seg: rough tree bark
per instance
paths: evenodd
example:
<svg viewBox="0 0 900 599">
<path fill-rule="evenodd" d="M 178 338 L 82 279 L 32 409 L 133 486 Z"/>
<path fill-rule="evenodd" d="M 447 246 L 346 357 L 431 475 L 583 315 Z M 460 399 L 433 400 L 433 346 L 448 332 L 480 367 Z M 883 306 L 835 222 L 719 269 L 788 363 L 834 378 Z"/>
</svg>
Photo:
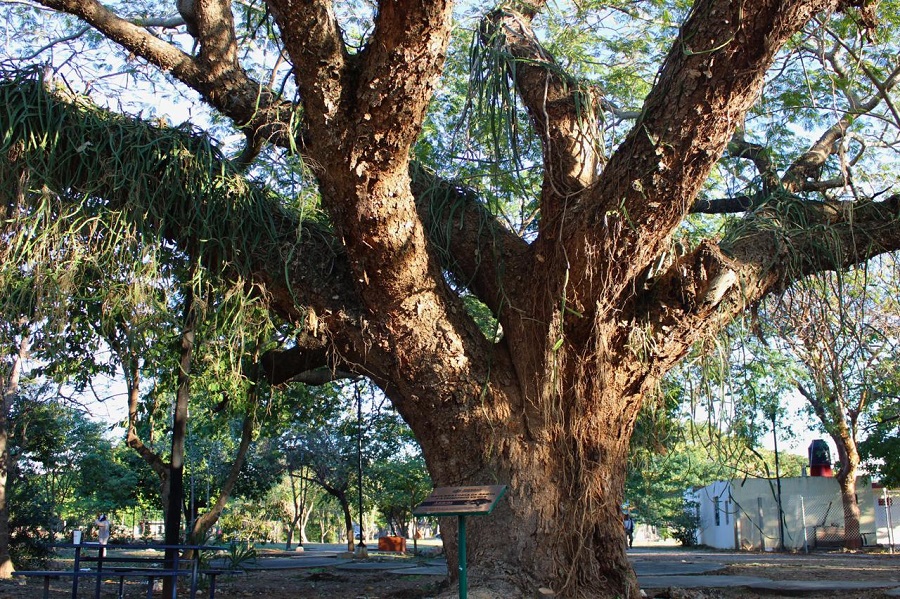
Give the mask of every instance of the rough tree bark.
<svg viewBox="0 0 900 599">
<path fill-rule="evenodd" d="M 841 466 L 836 476 L 841 492 L 841 497 L 844 516 L 844 547 L 848 549 L 860 549 L 863 545 L 863 541 L 860 528 L 861 513 L 857 499 L 857 475 L 860 462 L 860 458 L 855 442 L 848 442 L 849 438 L 841 436 L 835 439 L 838 450 L 838 455 Z"/>
<path fill-rule="evenodd" d="M 13 400 L 18 392 L 24 362 L 29 356 L 31 338 L 27 331 L 20 337 L 16 354 L 13 358 L 8 370 L 0 371 L 0 407 L 0 578 L 10 578 L 15 569 L 9 550 L 10 533 L 9 522 L 9 507 L 8 500 L 10 488 L 9 474 L 13 471 L 13 456 L 9 448 L 10 434 L 10 423 L 9 418 Z"/>
<path fill-rule="evenodd" d="M 562 597 L 637 597 L 639 588 L 626 556 L 620 513 L 628 441 L 643 397 L 698 339 L 718 331 L 749 305 L 804 273 L 837 266 L 812 255 L 797 268 L 771 229 L 760 227 L 726 243 L 706 242 L 677 258 L 645 288 L 647 269 L 664 253 L 677 226 L 694 206 L 697 193 L 758 95 L 777 50 L 818 12 L 848 9 L 851 3 L 838 0 L 764 0 L 754 3 L 698 0 L 673 44 L 631 133 L 605 163 L 591 151 L 590 131 L 578 117 L 582 104 L 530 32 L 530 19 L 544 4 L 539 1 L 491 14 L 483 28 L 502 33 L 518 64 L 516 84 L 543 143 L 544 171 L 539 235 L 530 244 L 503 228 L 471 194 L 411 164 L 409 158 L 443 61 L 451 29 L 449 1 L 380 1 L 370 40 L 358 53 L 348 53 L 330 1 L 268 1 L 301 97 L 303 124 L 299 145 L 314 174 L 334 232 L 310 224 L 296 237 L 296 222 L 272 208 L 280 242 L 295 248 L 286 264 L 254 263 L 254 277 L 274 311 L 301 324 L 316 343 L 284 354 L 308 368 L 313 354 L 326 366 L 366 375 L 382 388 L 414 431 L 436 485 L 507 484 L 510 490 L 492 517 L 473 521 L 469 529 L 470 587 L 498 597 L 533 596 L 539 587 Z M 78 16 L 112 40 L 183 82 L 254 139 L 288 146 L 294 107 L 248 77 L 240 66 L 230 10 L 225 0 L 196 3 L 197 56 L 189 56 L 91 0 L 42 0 L 43 5 Z M 900 246 L 896 222 L 898 198 L 862 204 L 851 215 L 807 205 L 807 218 L 828 219 L 844 250 L 840 263 L 851 264 Z M 495 342 L 485 339 L 444 277 L 447 268 L 460 276 L 501 322 L 504 336 Z M 456 574 L 455 522 L 441 522 L 452 576 Z M 271 368 L 288 381 L 291 371 L 273 355 Z M 791 240 L 800 248 L 805 242 L 800 230 Z"/>
</svg>

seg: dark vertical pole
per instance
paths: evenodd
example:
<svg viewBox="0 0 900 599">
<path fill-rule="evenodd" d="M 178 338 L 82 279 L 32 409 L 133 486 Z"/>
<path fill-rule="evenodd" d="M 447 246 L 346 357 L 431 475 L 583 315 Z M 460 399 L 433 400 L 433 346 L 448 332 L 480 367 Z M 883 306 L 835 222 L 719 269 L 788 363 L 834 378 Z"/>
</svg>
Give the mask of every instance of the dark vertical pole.
<svg viewBox="0 0 900 599">
<path fill-rule="evenodd" d="M 467 599 L 467 573 L 466 550 L 466 527 L 465 516 L 459 514 L 458 519 L 458 550 L 459 572 L 459 599 Z"/>
<path fill-rule="evenodd" d="M 776 414 L 774 408 L 771 414 L 773 427 L 773 433 L 775 460 L 775 466 L 777 493 L 778 523 L 779 527 L 779 542 L 778 549 L 784 551 L 784 522 L 782 506 L 782 493 L 780 477 L 779 456 L 777 441 Z"/>
<path fill-rule="evenodd" d="M 165 514 L 164 543 L 168 546 L 165 550 L 165 563 L 168 570 L 177 570 L 178 549 L 173 546 L 179 545 L 181 533 L 181 518 L 184 496 L 184 473 L 185 443 L 187 431 L 188 406 L 190 394 L 191 373 L 197 315 L 193 276 L 185 286 L 183 325 L 179 366 L 177 376 L 177 386 L 173 419 L 171 453 L 169 468 L 170 483 L 168 506 Z M 177 595 L 176 580 L 172 577 L 163 577 L 163 596 L 175 599 Z M 191 265 L 191 275 L 195 274 L 197 266 L 195 260 Z"/>
<path fill-rule="evenodd" d="M 196 521 L 196 510 L 195 487 L 195 481 L 193 469 L 190 475 L 190 520 L 185 539 L 188 539 L 190 534 L 193 532 L 193 528 Z M 199 539 L 196 543 L 199 544 Z"/>
<path fill-rule="evenodd" d="M 75 548 L 73 572 L 72 599 L 77 599 L 78 594 L 78 590 L 80 567 L 80 556 L 82 547 L 79 541 Z"/>
<path fill-rule="evenodd" d="M 358 499 L 360 539 L 359 547 L 365 547 L 363 516 L 363 481 L 362 458 L 362 419 L 361 394 L 357 383 L 356 389 L 357 403 L 358 429 L 358 465 Z"/>
<path fill-rule="evenodd" d="M 105 553 L 105 546 L 101 544 L 98 551 L 98 557 L 96 569 L 95 598 L 96 599 L 100 598 L 102 578 L 103 560 Z"/>
</svg>

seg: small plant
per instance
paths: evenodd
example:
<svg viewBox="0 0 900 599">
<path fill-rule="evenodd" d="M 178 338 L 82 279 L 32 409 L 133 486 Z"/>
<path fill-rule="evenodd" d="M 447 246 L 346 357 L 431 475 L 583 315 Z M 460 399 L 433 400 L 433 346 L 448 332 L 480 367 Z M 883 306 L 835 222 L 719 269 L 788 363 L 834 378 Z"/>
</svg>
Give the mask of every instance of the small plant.
<svg viewBox="0 0 900 599">
<path fill-rule="evenodd" d="M 257 552 L 252 543 L 245 541 L 232 542 L 229 546 L 229 550 L 226 556 L 226 565 L 227 569 L 232 570 L 240 569 L 241 566 L 245 564 L 255 562 L 257 557 Z"/>
</svg>

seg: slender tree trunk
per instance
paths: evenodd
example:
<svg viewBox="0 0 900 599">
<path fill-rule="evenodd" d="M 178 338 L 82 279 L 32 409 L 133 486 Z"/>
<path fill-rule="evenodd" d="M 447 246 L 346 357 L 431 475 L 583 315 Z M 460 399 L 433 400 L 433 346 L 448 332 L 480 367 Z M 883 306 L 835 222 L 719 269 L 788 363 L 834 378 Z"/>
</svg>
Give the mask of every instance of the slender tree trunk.
<svg viewBox="0 0 900 599">
<path fill-rule="evenodd" d="M 304 477 L 295 477 L 292 471 L 288 473 L 291 490 L 293 514 L 287 534 L 286 549 L 290 549 L 295 531 L 298 532 L 299 540 L 298 545 L 302 546 L 307 541 L 305 533 L 305 525 L 308 518 L 308 509 L 306 502 L 308 483 Z M 299 532 L 297 527 L 302 523 Z"/>
<path fill-rule="evenodd" d="M 10 538 L 9 519 L 9 508 L 7 502 L 8 494 L 10 490 L 11 456 L 8 445 L 8 428 L 9 404 L 7 390 L 4 387 L 0 408 L 0 579 L 7 579 L 11 577 L 15 569 L 10 556 L 9 545 Z"/>
<path fill-rule="evenodd" d="M 241 438 L 237 452 L 227 477 L 221 488 L 215 503 L 208 511 L 195 520 L 190 537 L 191 544 L 201 544 L 209 530 L 215 525 L 225 508 L 237 481 L 247 455 L 252 438 L 255 422 L 255 407 L 250 407 L 243 421 Z M 251 401 L 251 406 L 255 406 L 255 401 Z M 250 400 L 255 400 L 255 393 L 253 396 Z"/>
<path fill-rule="evenodd" d="M 844 547 L 848 549 L 859 549 L 863 546 L 860 526 L 860 511 L 856 494 L 856 481 L 860 460 L 855 443 L 849 435 L 835 435 L 834 437 L 841 466 L 835 478 L 840 488 L 844 519 Z"/>
<path fill-rule="evenodd" d="M 179 545 L 181 529 L 181 511 L 184 495 L 183 479 L 187 418 L 190 389 L 192 361 L 195 340 L 196 310 L 193 287 L 190 283 L 185 286 L 184 312 L 184 327 L 182 335 L 181 355 L 177 380 L 176 402 L 174 412 L 169 482 L 170 490 L 165 517 L 165 545 Z M 167 566 L 174 567 L 177 549 L 166 549 L 165 556 Z M 175 579 L 165 577 L 163 587 L 163 596 L 170 596 Z"/>
<path fill-rule="evenodd" d="M 355 548 L 355 533 L 353 528 L 350 504 L 345 493 L 334 494 L 339 502 L 344 518 L 344 522 L 347 533 L 347 548 L 349 552 L 353 552 Z M 360 524 L 360 528 L 362 531 L 362 527 Z"/>
<path fill-rule="evenodd" d="M 290 550 L 292 545 L 294 532 L 297 526 L 299 519 L 299 515 L 295 514 L 289 523 L 289 525 L 286 534 L 285 549 Z"/>
<path fill-rule="evenodd" d="M 0 579 L 10 578 L 15 570 L 10 554 L 9 547 L 10 538 L 8 497 L 11 489 L 11 475 L 14 463 L 9 448 L 9 418 L 13 400 L 18 391 L 23 364 L 29 352 L 30 346 L 30 334 L 26 333 L 20 340 L 17 354 L 13 360 L 8 377 L 4 380 L 0 379 L 3 386 L 0 390 Z"/>
<path fill-rule="evenodd" d="M 169 465 L 156 453 L 149 447 L 143 443 L 137 432 L 138 420 L 138 411 L 140 396 L 139 384 L 140 376 L 136 364 L 132 363 L 128 366 L 126 360 L 121 360 L 122 354 L 119 359 L 126 368 L 126 386 L 128 394 L 128 428 L 126 436 L 126 444 L 137 452 L 140 457 L 147 463 L 158 477 L 160 482 L 160 494 L 164 515 L 168 508 L 168 501 L 170 493 L 169 478 Z M 149 427 L 152 429 L 152 422 Z"/>
<path fill-rule="evenodd" d="M 288 529 L 286 535 L 285 549 L 289 550 L 292 544 L 294 531 L 297 525 L 299 519 L 300 513 L 298 506 L 297 492 L 295 480 L 289 468 L 288 475 L 291 491 L 292 509 L 291 520 L 288 525 Z"/>
<path fill-rule="evenodd" d="M 309 539 L 306 531 L 312 512 L 313 506 L 313 502 L 306 499 L 303 504 L 302 512 L 299 524 L 299 544 L 309 544 Z M 306 491 L 304 491 L 304 496 L 308 495 Z"/>
<path fill-rule="evenodd" d="M 798 390 L 808 401 L 821 422 L 830 433 L 837 449 L 840 468 L 835 477 L 839 485 L 844 516 L 844 546 L 849 549 L 857 549 L 862 547 L 862 539 L 860 529 L 860 511 L 856 496 L 856 480 L 860 459 L 855 438 L 855 421 L 848 421 L 843 408 L 833 411 L 827 409 L 826 404 L 820 397 L 826 397 L 829 392 L 825 384 L 819 383 L 816 388 L 823 390 L 812 393 L 802 385 L 797 386 Z M 840 407 L 847 403 L 838 395 L 829 400 Z"/>
</svg>

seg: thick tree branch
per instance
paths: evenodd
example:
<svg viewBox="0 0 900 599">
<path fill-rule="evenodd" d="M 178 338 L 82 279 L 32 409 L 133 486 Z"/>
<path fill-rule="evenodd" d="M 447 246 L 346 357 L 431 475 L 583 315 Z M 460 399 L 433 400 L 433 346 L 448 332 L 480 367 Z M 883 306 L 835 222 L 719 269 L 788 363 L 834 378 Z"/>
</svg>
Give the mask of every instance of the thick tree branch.
<svg viewBox="0 0 900 599">
<path fill-rule="evenodd" d="M 764 202 L 767 196 L 762 193 L 751 195 L 741 195 L 723 198 L 705 199 L 699 199 L 695 201 L 691 208 L 690 212 L 696 214 L 732 214 L 750 211 Z"/>
<path fill-rule="evenodd" d="M 798 279 L 817 272 L 842 269 L 859 264 L 874 256 L 900 249 L 900 194 L 880 202 L 848 203 L 825 203 L 796 200 L 789 208 L 776 204 L 757 210 L 745 225 L 743 233 L 716 246 L 707 242 L 685 256 L 675 257 L 655 279 L 646 295 L 638 296 L 627 311 L 635 320 L 632 330 L 646 330 L 655 347 L 666 348 L 657 363 L 663 370 L 680 359 L 693 343 L 722 328 L 736 316 L 769 294 L 784 289 Z"/>
<path fill-rule="evenodd" d="M 202 2 L 199 8 L 200 35 L 203 40 L 200 57 L 194 59 L 154 37 L 144 30 L 106 11 L 104 19 L 91 17 L 93 8 L 102 9 L 91 0 L 60 2 L 50 0 L 49 6 L 84 18 L 105 35 L 122 46 L 167 70 L 188 86 L 200 93 L 206 102 L 234 121 L 248 136 L 248 148 L 235 165 L 244 169 L 256 154 L 262 140 L 292 149 L 296 132 L 294 121 L 296 110 L 290 103 L 280 101 L 259 84 L 249 79 L 233 58 L 233 23 L 222 2 Z M 322 59 L 318 74 L 308 73 L 304 79 L 320 77 L 327 79 L 327 86 L 311 94 L 324 102 L 329 93 L 337 98 L 341 90 L 333 87 L 338 84 L 329 77 L 341 75 L 347 58 L 329 3 L 312 5 L 307 12 L 292 12 L 283 26 L 290 30 L 286 34 L 296 36 L 296 45 L 311 55 L 306 58 L 315 65 Z M 488 299 L 498 297 L 496 289 L 503 286 L 484 269 L 471 269 L 460 280 L 469 280 L 476 271 L 485 275 L 481 279 L 496 281 L 479 294 Z M 467 261 L 478 252 L 476 245 L 464 246 L 462 235 L 454 235 L 454 253 Z M 228 57 L 216 69 L 205 71 L 198 66 L 212 60 L 217 55 Z M 419 190 L 435 189 L 435 179 L 430 176 L 413 184 Z M 305 15 L 315 22 L 314 35 L 309 36 L 309 28 L 299 20 Z M 227 27 L 219 27 L 218 37 L 211 34 L 216 19 L 223 19 Z M 168 67 L 176 58 L 181 61 L 178 68 Z M 430 230 L 447 229 L 432 223 Z M 404 77 L 391 76 L 383 79 L 394 81 Z M 322 114 L 328 114 L 330 109 L 322 106 Z M 394 99 L 385 106 L 398 104 Z M 315 68 L 297 64 L 298 68 Z M 453 186 L 437 184 L 448 189 Z"/>
<path fill-rule="evenodd" d="M 293 104 L 281 101 L 268 89 L 249 78 L 232 57 L 234 52 L 232 19 L 224 3 L 208 4 L 206 10 L 201 10 L 200 17 L 204 24 L 207 48 L 201 50 L 201 56 L 196 59 L 172 45 L 157 38 L 143 27 L 121 18 L 95 0 L 48 0 L 41 2 L 44 6 L 82 18 L 99 32 L 128 51 L 146 60 L 199 93 L 207 103 L 232 119 L 237 127 L 258 137 L 290 148 L 297 133 L 294 128 L 297 109 Z M 218 55 L 228 60 L 212 68 L 210 62 Z M 218 26 L 212 21 L 216 18 L 225 18 L 224 27 Z"/>
<path fill-rule="evenodd" d="M 146 198 L 152 205 L 134 212 L 134 218 L 180 246 L 192 232 L 181 227 L 188 222 L 218 222 L 220 218 L 208 219 L 204 214 L 230 213 L 234 220 L 225 225 L 233 232 L 233 222 L 251 222 L 254 213 L 265 213 L 269 227 L 264 229 L 256 249 L 241 249 L 241 245 L 214 231 L 204 235 L 223 244 L 202 260 L 228 267 L 221 273 L 225 278 L 236 274 L 236 265 L 248 261 L 245 273 L 272 310 L 287 320 L 305 325 L 306 332 L 285 361 L 268 355 L 269 379 L 277 384 L 294 379 L 322 385 L 325 371 L 332 378 L 345 378 L 349 372 L 380 378 L 371 366 L 383 360 L 380 347 L 369 347 L 361 338 L 364 322 L 343 249 L 335 241 L 333 233 L 316 221 L 301 221 L 278 206 L 279 199 L 266 195 L 252 180 L 235 181 L 235 189 L 247 194 L 246 201 L 218 208 L 211 198 L 181 203 L 164 190 L 196 188 L 192 172 L 170 167 L 168 161 L 199 150 L 194 138 L 133 120 L 122 119 L 97 108 L 64 101 L 49 95 L 37 81 L 8 81 L 0 89 L 11 92 L 5 96 L 6 111 L 0 117 L 0 130 L 7 132 L 14 162 L 0 159 L 0 167 L 17 174 L 31 160 L 42 161 L 47 151 L 55 157 L 55 166 L 35 172 L 32 184 L 80 196 L 85 192 L 105 199 L 107 209 L 115 211 L 133 199 L 132 191 L 144 182 L 129 178 L 114 167 L 121 161 L 141 163 L 147 159 L 140 149 L 175 143 L 171 151 L 160 151 L 158 163 L 147 168 L 154 180 L 150 188 L 161 193 Z M 472 195 L 417 167 L 411 173 L 419 198 L 419 214 L 434 238 L 433 247 L 462 256 L 459 261 L 448 260 L 447 267 L 499 312 L 505 291 L 513 288 L 512 275 L 521 272 L 519 259 L 529 251 L 526 243 L 500 226 Z M 26 149 L 19 141 L 51 138 L 54 145 Z M 228 164 L 217 164 L 211 172 L 228 173 Z M 220 251 L 223 247 L 240 253 L 234 256 Z M 33 119 L 17 120 L 20 114 L 32 114 Z M 278 247 L 279 259 L 269 254 Z M 119 139 L 141 140 L 118 144 Z M 32 113 L 36 105 L 45 112 Z M 177 171 L 184 179 L 171 178 Z M 39 94 L 29 101 L 30 93 Z M 300 348 L 309 352 L 301 356 Z"/>
<path fill-rule="evenodd" d="M 373 139 L 382 154 L 387 147 L 396 153 L 389 160 L 382 158 L 376 162 L 388 172 L 398 167 L 406 169 L 410 149 L 418 136 L 434 86 L 443 67 L 450 31 L 452 2 L 448 0 L 408 0 L 403 2 L 379 1 L 376 15 L 374 34 L 362 53 L 359 76 L 353 96 L 358 104 L 348 108 L 348 113 L 355 116 L 361 126 L 359 132 Z"/>
<path fill-rule="evenodd" d="M 596 112 L 600 109 L 600 101 L 593 88 L 582 85 L 567 75 L 551 56 L 543 49 L 532 30 L 529 16 L 506 10 L 496 10 L 485 19 L 480 33 L 485 52 L 508 53 L 511 57 L 507 75 L 515 78 L 516 89 L 531 118 L 535 130 L 542 143 L 544 170 L 544 183 L 541 204 L 542 224 L 552 226 L 565 203 L 593 183 L 603 159 L 599 152 L 599 137 Z"/>
<path fill-rule="evenodd" d="M 804 190 L 805 186 L 811 182 L 819 180 L 823 168 L 827 159 L 835 152 L 836 146 L 846 133 L 851 120 L 849 116 L 845 116 L 827 130 L 809 150 L 795 160 L 782 178 L 782 188 L 788 193 L 794 193 Z"/>
<path fill-rule="evenodd" d="M 496 316 L 503 318 L 504 308 L 510 308 L 510 297 L 519 297 L 522 290 L 521 273 L 531 262 L 531 248 L 525 241 L 500 224 L 478 199 L 473 191 L 443 180 L 417 163 L 412 163 L 410 169 L 413 192 L 416 197 L 419 214 L 427 230 L 432 243 L 445 268 L 463 285 L 468 288 L 491 309 Z"/>
<path fill-rule="evenodd" d="M 60 99 L 49 95 L 37 81 L 7 81 L 0 85 L 7 107 L 0 115 L 0 129 L 8 133 L 7 143 L 21 150 L 0 160 L 0 166 L 16 172 L 30 165 L 38 165 L 52 154 L 55 165 L 33 172 L 32 185 L 55 190 L 64 198 L 80 198 L 82 193 L 105 199 L 105 208 L 114 212 L 133 201 L 134 188 L 147 188 L 146 206 L 132 214 L 135 228 L 151 235 L 159 235 L 183 247 L 192 247 L 187 242 L 192 232 L 191 222 L 217 226 L 223 213 L 229 213 L 235 220 L 217 231 L 209 230 L 203 235 L 212 242 L 203 258 L 211 268 L 224 269 L 224 276 L 238 276 L 255 284 L 274 311 L 289 321 L 305 322 L 308 306 L 314 307 L 322 330 L 337 330 L 358 318 L 359 306 L 355 304 L 345 256 L 328 229 L 315 221 L 300 222 L 293 214 L 282 209 L 277 198 L 268 194 L 261 186 L 232 172 L 228 164 L 217 162 L 202 138 L 118 117 L 97 108 Z M 194 190 L 218 177 L 222 179 L 207 189 L 230 188 L 237 196 L 210 194 L 202 198 L 185 199 L 166 190 Z M 155 160 L 146 173 L 153 180 L 139 180 L 117 168 L 120 160 L 140 165 Z M 259 214 L 265 214 L 264 228 L 247 240 L 237 233 L 235 222 L 246 224 L 258 219 Z M 197 170 L 181 167 L 182 155 L 194 156 Z M 46 146 L 29 146 L 35 139 L 51 139 Z M 209 171 L 202 171 L 204 160 L 211 160 Z M 160 149 L 159 153 L 146 153 L 147 146 Z"/>
<path fill-rule="evenodd" d="M 313 385 L 320 385 L 337 380 L 355 377 L 349 370 L 339 370 L 339 367 L 348 368 L 347 364 L 343 363 L 330 345 L 322 340 L 301 336 L 293 347 L 285 350 L 271 350 L 262 355 L 261 362 L 261 374 L 272 385 L 281 385 L 288 382 L 302 382 Z"/>
<path fill-rule="evenodd" d="M 854 117 L 873 111 L 879 104 L 882 98 L 875 96 L 866 102 L 857 104 L 855 112 L 844 116 L 826 130 L 808 150 L 796 158 L 780 179 L 764 148 L 758 144 L 752 144 L 744 140 L 742 135 L 734 135 L 727 148 L 733 158 L 749 158 L 757 167 L 763 180 L 763 186 L 760 191 L 751 195 L 743 195 L 730 198 L 696 200 L 691 208 L 690 213 L 720 214 L 744 212 L 754 209 L 769 201 L 779 201 L 771 195 L 776 190 L 788 196 L 804 192 L 822 192 L 843 187 L 848 184 L 847 177 L 820 179 L 828 159 L 840 150 L 841 142 L 846 135 Z"/>
<path fill-rule="evenodd" d="M 349 59 L 330 0 L 314 0 L 306 2 L 292 2 L 288 0 L 274 0 L 268 3 L 279 27 L 285 49 L 292 61 L 307 119 L 311 119 L 313 129 L 320 130 L 331 125 L 338 115 L 342 97 L 346 90 L 347 66 Z"/>
<path fill-rule="evenodd" d="M 199 44 L 198 62 L 207 73 L 207 77 L 220 80 L 222 75 L 209 74 L 209 71 L 220 71 L 224 74 L 242 71 L 238 62 L 238 55 L 234 21 L 231 9 L 231 3 L 226 0 L 189 0 L 188 4 L 194 5 L 194 16 Z"/>
<path fill-rule="evenodd" d="M 40 3 L 49 8 L 70 14 L 82 19 L 113 41 L 147 59 L 166 71 L 170 71 L 178 77 L 195 78 L 199 75 L 198 66 L 191 57 L 174 46 L 157 38 L 141 27 L 127 20 L 123 19 L 95 0 L 45 0 Z"/>
<path fill-rule="evenodd" d="M 768 195 L 772 190 L 777 188 L 779 179 L 777 171 L 766 148 L 760 144 L 752 143 L 746 140 L 742 131 L 737 131 L 727 146 L 727 154 L 733 158 L 744 158 L 752 161 L 760 175 L 763 183 L 763 194 Z"/>
<path fill-rule="evenodd" d="M 615 298 L 630 294 L 632 283 L 666 247 L 671 233 L 690 210 L 698 191 L 752 104 L 756 101 L 766 72 L 780 46 L 817 12 L 837 8 L 837 2 L 826 0 L 769 1 L 742 6 L 723 0 L 701 0 L 694 5 L 691 16 L 681 29 L 680 36 L 661 68 L 658 81 L 645 103 L 642 117 L 614 154 L 591 193 L 592 203 L 571 215 L 563 238 L 574 242 L 566 248 L 566 260 L 579 272 L 599 259 L 608 265 L 603 277 L 585 278 L 581 289 L 576 290 L 577 305 L 591 306 L 597 297 Z M 585 252 L 584 245 L 597 251 Z"/>
</svg>

